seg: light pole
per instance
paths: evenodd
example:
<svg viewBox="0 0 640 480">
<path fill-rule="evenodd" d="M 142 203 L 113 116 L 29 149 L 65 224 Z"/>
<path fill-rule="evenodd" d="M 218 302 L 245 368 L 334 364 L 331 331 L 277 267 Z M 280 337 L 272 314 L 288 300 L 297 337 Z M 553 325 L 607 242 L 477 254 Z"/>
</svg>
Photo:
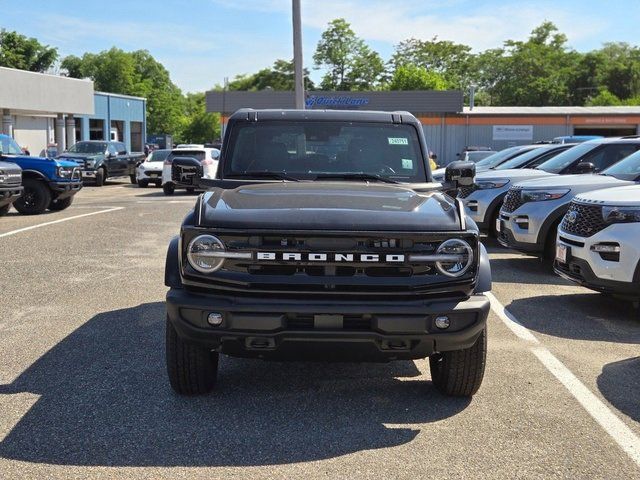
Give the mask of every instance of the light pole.
<svg viewBox="0 0 640 480">
<path fill-rule="evenodd" d="M 303 59 L 302 48 L 301 8 L 300 4 L 300 0 L 292 0 L 293 37 L 294 63 L 295 81 L 295 109 L 305 109 L 304 92 Z"/>
</svg>

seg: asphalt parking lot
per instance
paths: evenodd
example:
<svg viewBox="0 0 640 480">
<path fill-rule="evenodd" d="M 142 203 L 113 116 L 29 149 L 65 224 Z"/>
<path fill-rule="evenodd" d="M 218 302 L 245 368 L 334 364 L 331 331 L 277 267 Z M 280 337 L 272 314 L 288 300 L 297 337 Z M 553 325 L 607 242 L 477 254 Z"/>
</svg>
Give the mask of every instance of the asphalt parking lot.
<svg viewBox="0 0 640 480">
<path fill-rule="evenodd" d="M 164 368 L 164 258 L 167 244 L 194 201 L 193 195 L 163 196 L 159 188 L 140 189 L 116 180 L 104 188 L 85 187 L 68 210 L 31 217 L 11 213 L 0 220 L 0 248 L 2 255 L 0 322 L 0 478 L 378 478 L 640 478 L 640 314 L 629 304 L 577 287 L 557 277 L 539 260 L 504 250 L 489 240 L 494 280 L 487 372 L 482 388 L 471 401 L 443 397 L 431 386 L 427 361 L 382 364 L 282 363 L 223 358 L 216 392 L 206 397 L 178 398 L 169 387 Z"/>
</svg>

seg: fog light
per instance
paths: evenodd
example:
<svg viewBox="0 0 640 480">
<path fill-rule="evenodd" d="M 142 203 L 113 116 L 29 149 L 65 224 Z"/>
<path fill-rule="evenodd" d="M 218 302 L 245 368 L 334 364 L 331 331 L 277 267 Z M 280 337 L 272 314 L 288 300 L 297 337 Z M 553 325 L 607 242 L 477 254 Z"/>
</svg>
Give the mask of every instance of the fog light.
<svg viewBox="0 0 640 480">
<path fill-rule="evenodd" d="M 440 329 L 445 329 L 449 328 L 450 324 L 450 320 L 449 317 L 445 316 L 438 316 L 440 317 L 436 317 L 435 322 L 436 327 Z"/>
<path fill-rule="evenodd" d="M 210 313 L 207 318 L 207 321 L 210 325 L 215 326 L 220 326 L 223 322 L 223 315 L 219 313 Z"/>
<path fill-rule="evenodd" d="M 615 244 L 596 244 L 591 247 L 591 250 L 596 252 L 607 253 L 619 253 L 621 249 L 619 245 Z"/>
</svg>

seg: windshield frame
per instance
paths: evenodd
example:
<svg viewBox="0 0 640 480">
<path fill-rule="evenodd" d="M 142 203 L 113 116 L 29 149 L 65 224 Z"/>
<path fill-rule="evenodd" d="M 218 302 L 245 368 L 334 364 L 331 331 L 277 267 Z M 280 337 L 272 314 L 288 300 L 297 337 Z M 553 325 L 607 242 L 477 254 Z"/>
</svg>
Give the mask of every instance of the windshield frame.
<svg viewBox="0 0 640 480">
<path fill-rule="evenodd" d="M 522 154 L 528 152 L 524 149 L 529 145 L 519 145 L 505 148 L 481 160 L 475 164 L 476 168 L 481 167 L 487 167 L 487 169 L 491 169 Z"/>
<path fill-rule="evenodd" d="M 603 144 L 602 142 L 587 141 L 578 144 L 564 151 L 536 167 L 537 170 L 541 170 L 550 173 L 558 174 L 573 165 L 582 158 L 596 149 Z M 578 155 L 566 164 L 557 169 L 554 163 L 566 156 L 570 156 L 578 154 Z M 555 167 L 550 168 L 552 164 Z"/>
<path fill-rule="evenodd" d="M 100 141 L 96 142 L 92 141 L 81 141 L 72 145 L 66 152 L 67 153 L 90 154 L 90 155 L 101 154 L 105 154 L 107 150 L 108 146 L 108 142 L 104 141 Z M 73 149 L 79 145 L 89 145 L 96 146 L 97 149 L 102 144 L 102 150 L 88 151 L 77 151 Z"/>
<path fill-rule="evenodd" d="M 526 168 L 524 165 L 534 161 L 539 157 L 554 152 L 554 150 L 561 150 L 556 156 L 560 154 L 564 148 L 565 151 L 569 149 L 562 146 L 564 144 L 556 144 L 552 146 L 543 146 L 538 148 L 534 148 L 518 155 L 492 168 L 492 170 L 497 170 L 495 171 L 510 169 L 517 169 Z M 513 162 L 510 166 L 506 166 L 512 162 Z"/>
<path fill-rule="evenodd" d="M 316 171 L 311 168 L 309 172 L 289 171 L 282 169 L 265 170 L 265 172 L 277 174 L 285 174 L 300 180 L 307 180 L 316 181 L 316 177 L 328 174 L 337 178 L 341 176 L 366 175 L 373 175 L 377 174 L 399 183 L 410 184 L 433 182 L 427 158 L 427 149 L 423 138 L 415 125 L 411 123 L 399 123 L 353 120 L 296 120 L 284 119 L 282 120 L 267 120 L 256 123 L 250 121 L 240 120 L 233 123 L 227 135 L 227 139 L 221 153 L 221 167 L 219 171 L 219 178 L 247 179 L 252 178 L 241 170 L 237 170 L 233 168 L 234 149 L 238 146 L 240 131 L 246 127 L 258 128 L 262 127 L 283 125 L 290 126 L 328 124 L 333 124 L 337 126 L 364 127 L 368 126 L 381 128 L 385 127 L 399 129 L 406 129 L 408 134 L 411 138 L 409 145 L 413 148 L 416 162 L 413 173 L 407 174 L 398 173 L 390 174 L 382 172 L 377 173 L 353 169 L 342 171 Z M 313 146 L 314 148 L 327 147 L 333 146 L 328 143 Z"/>
</svg>

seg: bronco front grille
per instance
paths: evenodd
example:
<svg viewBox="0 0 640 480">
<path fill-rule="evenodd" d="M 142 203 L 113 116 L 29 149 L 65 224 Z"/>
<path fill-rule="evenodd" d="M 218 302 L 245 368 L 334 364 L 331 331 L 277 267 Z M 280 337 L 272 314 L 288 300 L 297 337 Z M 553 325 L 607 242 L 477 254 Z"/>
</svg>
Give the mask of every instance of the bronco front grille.
<svg viewBox="0 0 640 480">
<path fill-rule="evenodd" d="M 602 206 L 598 205 L 588 205 L 575 202 L 570 203 L 569 209 L 562 221 L 560 229 L 564 232 L 582 237 L 589 237 L 605 229 L 608 225 L 604 221 L 602 213 Z"/>
<path fill-rule="evenodd" d="M 512 187 L 508 192 L 504 200 L 502 208 L 505 212 L 510 213 L 516 210 L 525 203 L 522 199 L 521 188 Z"/>
</svg>

